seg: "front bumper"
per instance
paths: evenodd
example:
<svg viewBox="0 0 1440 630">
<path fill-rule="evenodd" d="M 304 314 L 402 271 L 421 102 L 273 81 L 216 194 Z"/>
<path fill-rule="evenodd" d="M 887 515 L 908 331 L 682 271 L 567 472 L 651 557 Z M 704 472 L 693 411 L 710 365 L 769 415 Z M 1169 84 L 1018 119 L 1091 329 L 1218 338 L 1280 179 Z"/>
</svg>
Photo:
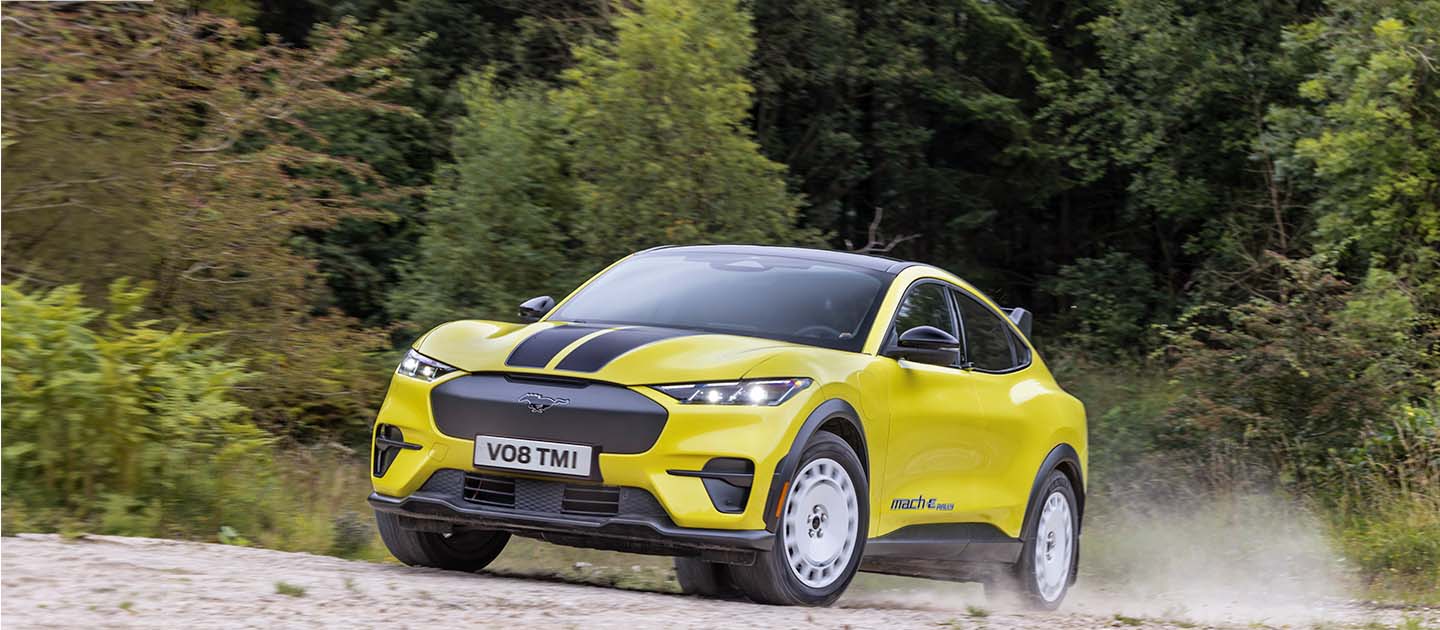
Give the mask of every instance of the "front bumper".
<svg viewBox="0 0 1440 630">
<path fill-rule="evenodd" d="M 435 502 L 451 511 L 438 516 L 479 518 L 488 523 L 506 523 L 516 526 L 549 525 L 551 516 L 522 516 L 471 504 L 458 497 L 436 497 L 423 487 L 438 470 L 473 471 L 474 433 L 563 442 L 595 441 L 598 453 L 590 480 L 564 479 L 524 473 L 485 472 L 515 478 L 642 489 L 658 504 L 663 521 L 628 522 L 626 517 L 603 524 L 566 515 L 561 524 L 574 533 L 597 533 L 609 526 L 636 525 L 663 538 L 674 536 L 688 544 L 720 539 L 719 547 L 764 548 L 769 542 L 764 515 L 770 500 L 770 480 L 787 452 L 803 419 L 814 405 L 803 395 L 772 408 L 681 405 L 662 393 L 642 387 L 622 388 L 627 395 L 663 411 L 658 430 L 646 417 L 634 424 L 646 429 L 642 440 L 626 433 L 626 426 L 599 415 L 607 429 L 571 439 L 560 426 L 582 426 L 586 417 L 568 418 L 565 413 L 597 402 L 574 384 L 551 386 L 534 375 L 497 373 L 468 375 L 461 373 L 429 383 L 396 374 L 376 422 L 398 428 L 407 447 L 388 456 L 382 474 L 371 477 L 377 509 L 400 510 L 412 496 L 417 516 L 434 515 Z M 471 376 L 476 381 L 497 376 L 524 380 L 523 391 L 571 400 L 568 406 L 541 414 L 528 412 L 517 402 L 492 396 L 488 407 L 474 408 L 458 423 L 453 409 L 440 410 L 444 425 L 437 424 L 435 403 L 453 392 L 468 393 L 448 383 Z M 739 460 L 755 482 L 738 503 L 714 499 L 706 484 L 716 485 L 716 481 L 687 473 L 715 469 L 715 460 Z M 612 397 L 617 386 L 599 383 L 594 389 Z M 703 532 L 712 530 L 736 535 L 718 538 Z M 502 402 L 516 407 L 514 411 L 495 406 Z"/>
<path fill-rule="evenodd" d="M 700 555 L 727 562 L 749 562 L 754 552 L 771 548 L 774 534 L 766 531 L 720 530 L 677 527 L 648 493 L 637 488 L 609 488 L 616 496 L 616 515 L 570 514 L 561 508 L 569 491 L 594 492 L 595 486 L 514 477 L 509 506 L 479 503 L 471 483 L 480 480 L 497 481 L 506 478 L 441 468 L 418 490 L 407 497 L 392 497 L 373 492 L 368 499 L 373 508 L 412 519 L 411 528 L 434 529 L 436 524 L 506 531 L 562 544 L 631 552 L 673 555 Z"/>
</svg>

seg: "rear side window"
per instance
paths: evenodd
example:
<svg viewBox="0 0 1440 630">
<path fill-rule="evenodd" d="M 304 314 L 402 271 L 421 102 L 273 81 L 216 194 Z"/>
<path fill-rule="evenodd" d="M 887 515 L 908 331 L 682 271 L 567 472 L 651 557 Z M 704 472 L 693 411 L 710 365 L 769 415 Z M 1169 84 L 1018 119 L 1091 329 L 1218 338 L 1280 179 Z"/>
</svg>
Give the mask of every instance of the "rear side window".
<svg viewBox="0 0 1440 630">
<path fill-rule="evenodd" d="M 920 326 L 932 326 L 956 336 L 956 332 L 945 287 L 934 283 L 923 283 L 911 288 L 897 311 L 893 334 L 897 336 L 912 328 Z"/>
<path fill-rule="evenodd" d="M 965 341 L 966 356 L 976 369 L 995 372 L 1008 371 L 1020 365 L 1014 346 L 1015 342 L 1006 321 L 974 298 L 962 292 L 954 292 L 961 318 Z"/>
</svg>

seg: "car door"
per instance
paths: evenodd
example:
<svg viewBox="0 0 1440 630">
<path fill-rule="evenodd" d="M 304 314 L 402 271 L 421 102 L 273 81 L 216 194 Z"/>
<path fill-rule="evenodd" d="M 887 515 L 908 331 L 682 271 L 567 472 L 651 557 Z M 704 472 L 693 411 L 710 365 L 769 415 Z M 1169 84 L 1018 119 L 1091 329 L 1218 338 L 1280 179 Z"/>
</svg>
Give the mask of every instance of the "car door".
<svg viewBox="0 0 1440 630">
<path fill-rule="evenodd" d="M 891 424 L 885 472 L 875 506 L 881 515 L 879 535 L 910 525 L 956 522 L 973 508 L 967 498 L 968 479 L 984 461 L 974 446 L 976 429 L 982 418 L 975 414 L 977 400 L 973 386 L 974 376 L 959 367 L 958 354 L 955 365 L 934 365 L 903 359 L 879 358 L 877 374 L 887 385 Z M 923 324 L 960 336 L 950 294 L 951 286 L 936 280 L 921 280 L 910 286 L 895 313 L 886 342 L 887 348 L 904 331 Z"/>
<path fill-rule="evenodd" d="M 1019 339 L 1003 315 L 965 290 L 953 288 L 952 293 L 963 335 L 965 369 L 969 377 L 967 383 L 977 400 L 970 422 L 969 436 L 980 463 L 967 470 L 965 489 L 974 509 L 985 515 L 984 521 L 992 523 L 1013 534 L 1017 534 L 1035 472 L 1032 460 L 1038 462 L 1046 453 L 1026 453 L 1047 439 L 1045 419 L 1026 412 L 1023 404 L 1032 391 L 1044 391 L 1028 385 L 1030 377 L 1024 370 L 1030 363 L 1029 347 Z"/>
</svg>

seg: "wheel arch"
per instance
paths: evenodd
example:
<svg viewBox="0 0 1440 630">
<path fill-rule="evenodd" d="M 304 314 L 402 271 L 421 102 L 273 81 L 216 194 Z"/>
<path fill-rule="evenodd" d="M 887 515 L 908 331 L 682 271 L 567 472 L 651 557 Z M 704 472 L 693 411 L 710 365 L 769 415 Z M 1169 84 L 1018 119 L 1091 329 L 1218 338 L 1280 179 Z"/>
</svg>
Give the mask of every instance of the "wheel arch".
<svg viewBox="0 0 1440 630">
<path fill-rule="evenodd" d="M 777 504 L 783 500 L 781 493 L 789 479 L 794 475 L 805 445 L 816 432 L 823 431 L 837 435 L 855 450 L 866 476 L 870 475 L 868 448 L 863 427 L 859 414 L 851 404 L 842 399 L 834 398 L 821 403 L 807 416 L 786 454 L 777 466 L 770 485 L 769 493 L 766 500 L 764 517 L 767 530 L 774 531 L 778 520 L 776 512 Z"/>
<path fill-rule="evenodd" d="M 1077 530 L 1082 526 L 1086 497 L 1083 470 L 1077 450 L 1072 445 L 1062 442 L 1051 449 L 1040 466 L 1033 480 L 1026 505 L 1025 517 L 1021 530 L 1022 539 L 1029 534 L 1035 505 L 1043 488 L 1044 482 L 1053 471 L 1058 471 L 1065 475 L 1070 482 L 1076 498 L 1077 520 Z"/>
</svg>

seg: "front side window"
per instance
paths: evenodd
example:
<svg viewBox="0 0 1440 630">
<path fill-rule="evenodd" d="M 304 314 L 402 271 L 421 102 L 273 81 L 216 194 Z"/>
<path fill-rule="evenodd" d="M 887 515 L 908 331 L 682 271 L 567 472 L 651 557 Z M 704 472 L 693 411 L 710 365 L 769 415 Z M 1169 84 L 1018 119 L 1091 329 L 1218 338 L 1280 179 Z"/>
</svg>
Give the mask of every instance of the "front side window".
<svg viewBox="0 0 1440 630">
<path fill-rule="evenodd" d="M 668 252 L 661 250 L 628 259 L 604 273 L 574 295 L 550 316 L 554 320 L 578 323 L 654 326 L 768 338 L 859 352 L 891 279 L 889 275 L 859 267 L 780 256 L 706 252 Z"/>
<path fill-rule="evenodd" d="M 956 292 L 955 296 L 961 319 L 965 337 L 966 359 L 978 370 L 1001 372 L 1012 369 L 1018 365 L 1012 344 L 1012 337 L 1008 324 L 993 311 L 977 300 L 962 292 Z"/>
<path fill-rule="evenodd" d="M 956 336 L 956 332 L 945 287 L 934 283 L 922 283 L 911 288 L 897 310 L 893 333 L 897 337 L 906 331 L 919 326 L 932 326 Z"/>
</svg>

